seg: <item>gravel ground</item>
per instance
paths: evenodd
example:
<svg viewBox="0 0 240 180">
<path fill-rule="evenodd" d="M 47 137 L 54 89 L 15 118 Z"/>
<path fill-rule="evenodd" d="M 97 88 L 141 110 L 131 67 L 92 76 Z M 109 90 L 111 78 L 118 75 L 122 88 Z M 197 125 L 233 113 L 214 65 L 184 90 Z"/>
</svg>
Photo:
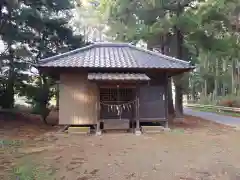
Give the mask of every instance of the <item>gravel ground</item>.
<svg viewBox="0 0 240 180">
<path fill-rule="evenodd" d="M 17 153 L 11 153 L 5 150 L 0 161 L 0 172 L 2 172 L 2 178 L 6 178 L 9 173 L 6 167 L 20 167 L 20 163 L 27 159 L 40 164 L 43 173 L 49 173 L 53 179 L 61 180 L 106 180 L 110 179 L 115 180 L 240 180 L 240 146 L 239 142 L 240 132 L 219 124 L 193 117 L 187 117 L 183 122 L 173 123 L 171 132 L 164 132 L 160 134 L 145 134 L 140 136 L 124 133 L 108 133 L 101 136 L 87 136 L 48 132 L 43 135 L 38 136 L 32 140 L 27 140 L 25 144 L 17 149 Z"/>
</svg>

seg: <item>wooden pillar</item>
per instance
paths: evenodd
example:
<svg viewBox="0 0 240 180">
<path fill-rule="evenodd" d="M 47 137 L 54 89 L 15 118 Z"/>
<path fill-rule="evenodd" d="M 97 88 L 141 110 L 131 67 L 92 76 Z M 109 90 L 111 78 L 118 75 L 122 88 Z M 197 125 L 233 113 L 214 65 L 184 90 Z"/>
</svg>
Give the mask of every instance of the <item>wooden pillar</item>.
<svg viewBox="0 0 240 180">
<path fill-rule="evenodd" d="M 165 120 L 166 120 L 165 124 L 165 128 L 168 128 L 169 115 L 168 110 L 168 101 L 169 103 L 168 98 L 168 81 L 169 83 L 168 79 L 168 75 L 169 74 L 165 73 L 165 83 L 166 81 L 165 86 L 164 90 L 165 89 L 164 93 L 165 95 L 165 100 L 164 98 L 165 104 L 164 102 L 165 106 Z"/>
<path fill-rule="evenodd" d="M 98 99 L 96 103 L 97 118 L 97 124 L 96 131 L 96 135 L 101 135 L 102 134 L 100 126 L 101 121 L 100 123 L 100 111 L 101 107 L 99 106 L 101 106 L 100 101 L 100 89 L 98 86 Z"/>
<path fill-rule="evenodd" d="M 136 128 L 137 130 L 140 129 L 140 125 L 139 116 L 139 99 L 140 98 L 136 97 Z"/>
<path fill-rule="evenodd" d="M 96 134 L 97 135 L 101 135 L 100 122 L 99 118 L 97 121 Z"/>
<path fill-rule="evenodd" d="M 137 135 L 141 135 L 140 126 L 139 111 L 139 104 L 140 106 L 139 101 L 139 87 L 137 84 L 136 89 L 137 87 L 136 91 L 137 89 L 136 93 L 136 97 L 135 110 L 135 115 L 136 123 L 135 134 Z"/>
</svg>

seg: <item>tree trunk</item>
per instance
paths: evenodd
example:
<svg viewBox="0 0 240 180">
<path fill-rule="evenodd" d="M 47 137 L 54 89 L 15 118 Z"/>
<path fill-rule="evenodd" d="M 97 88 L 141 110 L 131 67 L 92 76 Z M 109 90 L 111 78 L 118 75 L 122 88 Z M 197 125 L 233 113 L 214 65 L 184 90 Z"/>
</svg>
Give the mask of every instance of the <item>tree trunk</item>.
<svg viewBox="0 0 240 180">
<path fill-rule="evenodd" d="M 173 101 L 172 86 L 172 78 L 170 78 L 172 77 L 168 78 L 168 116 L 170 117 L 174 117 L 175 115 L 175 113 Z M 164 54 L 168 55 L 168 48 L 167 48 L 168 46 L 167 41 L 169 37 L 166 37 L 169 35 L 162 35 L 160 38 L 160 43 L 161 43 L 160 45 L 161 49 L 160 49 L 162 54 Z"/>
<path fill-rule="evenodd" d="M 175 87 L 176 96 L 175 97 L 175 108 L 176 118 L 182 118 L 183 116 L 183 106 L 182 91 L 181 86 L 176 86 L 178 87 Z"/>
<path fill-rule="evenodd" d="M 182 118 L 183 116 L 183 95 L 182 90 L 181 77 L 183 76 L 179 75 L 174 77 L 175 91 L 175 106 L 176 118 Z M 179 59 L 183 59 L 183 49 L 184 37 L 180 28 L 176 26 L 174 26 L 174 32 L 176 39 L 176 47 L 175 56 Z M 178 3 L 178 8 L 176 12 L 176 16 L 179 17 L 183 12 L 184 8 L 181 7 L 181 3 L 179 1 Z"/>
<path fill-rule="evenodd" d="M 208 88 L 208 85 L 206 77 L 204 79 L 204 96 L 206 97 L 208 94 L 208 90 L 207 92 Z M 207 56 L 205 59 L 204 66 L 204 70 L 208 69 L 208 53 Z"/>
<path fill-rule="evenodd" d="M 232 61 L 232 67 L 231 71 L 232 83 L 232 94 L 236 94 L 236 89 L 235 76 L 235 67 L 236 69 L 235 64 L 233 59 Z"/>
<path fill-rule="evenodd" d="M 208 89 L 207 84 L 207 80 L 204 80 L 204 96 L 206 97 L 208 93 L 207 92 L 207 87 Z"/>
<path fill-rule="evenodd" d="M 182 118 L 183 116 L 183 101 L 182 86 L 180 85 L 176 85 L 175 83 L 175 117 L 178 118 Z"/>
<path fill-rule="evenodd" d="M 190 81 L 191 85 L 191 95 L 190 100 L 195 102 L 196 99 L 195 96 L 196 98 L 195 93 L 196 93 L 195 90 L 194 83 L 191 81 L 193 81 L 191 77 Z"/>
<path fill-rule="evenodd" d="M 175 85 L 175 106 L 176 118 L 182 118 L 183 116 L 183 95 L 182 90 L 181 77 L 175 77 L 174 83 Z M 181 30 L 176 27 L 175 29 L 176 35 L 177 54 L 176 55 L 178 59 L 183 59 L 183 36 L 181 32 Z"/>
<path fill-rule="evenodd" d="M 44 123 L 47 124 L 48 124 L 47 119 L 48 116 L 50 111 L 47 106 L 48 102 L 48 98 L 49 92 L 46 76 L 40 73 L 41 83 L 42 81 L 41 87 L 42 91 L 41 89 L 42 93 L 41 91 L 42 94 L 41 95 L 42 97 L 39 103 L 40 103 L 41 108 L 40 112 L 41 110 L 40 114 Z"/>
<path fill-rule="evenodd" d="M 154 45 L 150 39 L 147 43 L 147 49 L 152 51 L 154 46 Z"/>
<path fill-rule="evenodd" d="M 235 84 L 236 90 L 236 95 L 240 95 L 240 64 L 238 60 L 236 60 L 236 65 L 235 63 L 236 70 L 236 74 L 235 72 L 236 76 L 236 81 L 235 79 L 236 86 Z"/>
<path fill-rule="evenodd" d="M 181 77 L 180 75 L 175 77 L 174 77 L 175 93 L 175 117 L 178 118 L 182 118 L 183 116 L 183 100 L 182 87 L 181 83 L 178 83 L 181 81 Z"/>
<path fill-rule="evenodd" d="M 10 71 L 9 74 L 7 82 L 7 86 L 5 94 L 6 99 L 4 100 L 7 101 L 3 104 L 5 104 L 5 107 L 2 108 L 5 108 L 10 109 L 14 107 L 14 72 L 11 71 L 13 70 L 8 70 Z"/>
<path fill-rule="evenodd" d="M 168 84 L 168 113 L 170 117 L 175 115 L 174 107 L 173 103 L 172 90 L 172 82 L 170 77 L 168 80 L 169 81 Z"/>
<path fill-rule="evenodd" d="M 219 94 L 218 92 L 220 91 L 218 91 L 219 85 L 218 80 L 219 76 L 219 73 L 218 75 L 219 71 L 219 66 L 218 65 L 219 63 L 217 58 L 216 61 L 216 73 L 215 71 L 216 75 L 215 73 L 216 78 L 215 76 L 214 87 L 214 93 L 216 98 Z"/>
<path fill-rule="evenodd" d="M 7 82 L 5 94 L 5 102 L 3 106 L 3 108 L 10 109 L 14 107 L 14 78 L 15 80 L 14 73 L 14 60 L 13 51 L 10 46 L 9 52 L 10 56 L 9 57 L 9 70 Z"/>
<path fill-rule="evenodd" d="M 14 107 L 14 86 L 15 82 L 14 63 L 14 52 L 11 46 L 12 46 L 13 43 L 11 39 L 10 41 L 7 42 L 7 43 L 9 50 L 9 71 L 8 76 L 7 83 L 5 91 L 4 101 L 6 101 L 3 104 L 3 108 L 5 108 L 9 109 Z M 10 22 L 12 18 L 12 7 L 8 6 L 8 18 Z"/>
<path fill-rule="evenodd" d="M 59 109 L 59 82 L 57 82 L 56 87 L 57 85 L 56 92 L 56 107 L 58 111 Z"/>
</svg>

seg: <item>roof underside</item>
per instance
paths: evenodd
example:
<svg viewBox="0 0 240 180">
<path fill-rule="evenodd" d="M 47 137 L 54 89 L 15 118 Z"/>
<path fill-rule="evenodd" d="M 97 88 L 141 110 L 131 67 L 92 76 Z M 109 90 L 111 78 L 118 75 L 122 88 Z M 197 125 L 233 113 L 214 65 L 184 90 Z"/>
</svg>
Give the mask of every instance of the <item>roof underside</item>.
<svg viewBox="0 0 240 180">
<path fill-rule="evenodd" d="M 100 80 L 113 81 L 144 81 L 149 81 L 150 79 L 146 74 L 138 73 L 88 73 L 88 80 L 95 80 L 102 81 Z"/>
<path fill-rule="evenodd" d="M 162 69 L 191 69 L 193 68 L 188 62 L 184 61 L 158 53 L 142 49 L 136 47 L 128 44 L 104 43 L 98 43 L 89 46 L 72 51 L 59 55 L 45 59 L 41 60 L 37 67 L 67 67 L 90 68 L 116 68 L 147 69 L 151 68 Z"/>
</svg>

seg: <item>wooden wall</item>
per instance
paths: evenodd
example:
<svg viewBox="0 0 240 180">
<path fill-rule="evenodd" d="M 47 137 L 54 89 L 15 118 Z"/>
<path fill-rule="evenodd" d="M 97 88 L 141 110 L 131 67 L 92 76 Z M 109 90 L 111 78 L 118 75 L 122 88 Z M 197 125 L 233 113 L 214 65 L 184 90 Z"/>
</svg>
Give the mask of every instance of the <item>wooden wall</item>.
<svg viewBox="0 0 240 180">
<path fill-rule="evenodd" d="M 165 93 L 167 83 L 167 79 L 166 74 L 162 73 L 150 73 L 146 74 L 151 78 L 151 80 L 148 85 L 143 85 L 139 86 L 139 92 L 138 92 L 140 108 L 139 106 L 139 118 L 141 122 L 165 120 L 167 118 L 166 111 L 166 105 L 165 101 L 167 101 L 166 92 Z"/>
<path fill-rule="evenodd" d="M 85 125 L 90 124 L 96 124 L 98 115 L 96 110 L 96 106 L 98 101 L 98 95 L 99 97 L 98 89 L 95 83 L 92 83 L 87 80 L 87 73 L 76 73 L 72 74 L 70 73 L 60 74 L 60 78 L 59 107 L 59 124 Z"/>
<path fill-rule="evenodd" d="M 99 115 L 96 108 L 99 98 L 99 90 L 96 84 L 87 80 L 87 72 L 83 73 L 76 73 L 65 72 L 60 75 L 60 83 L 59 90 L 60 88 L 59 97 L 59 124 L 85 125 L 96 124 Z M 139 91 L 140 101 L 140 117 L 139 117 L 141 121 L 156 121 L 166 118 L 166 107 L 165 102 L 167 98 L 165 94 L 166 79 L 166 75 L 162 73 L 147 73 L 152 80 L 147 84 L 139 84 L 138 88 L 142 88 L 141 93 Z M 150 98 L 147 101 L 146 98 Z M 163 100 L 163 95 L 165 97 Z M 152 106 L 153 108 L 148 108 Z"/>
<path fill-rule="evenodd" d="M 158 85 L 150 85 L 148 86 L 140 86 L 139 89 L 139 105 L 140 103 L 139 110 L 139 117 L 140 121 L 144 122 L 145 121 L 157 121 L 162 120 L 166 118 L 165 108 L 165 99 L 164 86 Z"/>
</svg>

